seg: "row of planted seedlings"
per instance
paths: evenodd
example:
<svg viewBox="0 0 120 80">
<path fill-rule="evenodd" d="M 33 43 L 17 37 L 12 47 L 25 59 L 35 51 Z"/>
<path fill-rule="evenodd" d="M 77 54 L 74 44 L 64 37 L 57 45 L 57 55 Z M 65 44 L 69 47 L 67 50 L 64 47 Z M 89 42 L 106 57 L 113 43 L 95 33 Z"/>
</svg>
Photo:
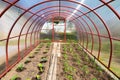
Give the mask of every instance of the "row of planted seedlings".
<svg viewBox="0 0 120 80">
<path fill-rule="evenodd" d="M 91 59 L 81 48 L 77 43 L 73 43 L 71 44 L 63 44 L 61 50 L 62 48 L 62 55 L 63 53 L 61 60 L 60 60 L 62 65 L 63 65 L 60 76 L 65 76 L 60 78 L 63 78 L 59 80 L 65 80 L 63 79 L 68 80 L 113 80 L 104 70 L 95 63 L 95 59 Z"/>
<path fill-rule="evenodd" d="M 49 65 L 49 61 L 50 57 L 49 57 L 51 52 L 52 46 L 52 44 L 50 43 L 42 43 L 36 47 L 32 52 L 21 61 L 20 62 L 19 64 L 15 66 L 13 70 L 11 70 L 8 74 L 7 73 L 5 77 L 3 77 L 3 80 L 45 80 L 47 73 Z"/>
</svg>

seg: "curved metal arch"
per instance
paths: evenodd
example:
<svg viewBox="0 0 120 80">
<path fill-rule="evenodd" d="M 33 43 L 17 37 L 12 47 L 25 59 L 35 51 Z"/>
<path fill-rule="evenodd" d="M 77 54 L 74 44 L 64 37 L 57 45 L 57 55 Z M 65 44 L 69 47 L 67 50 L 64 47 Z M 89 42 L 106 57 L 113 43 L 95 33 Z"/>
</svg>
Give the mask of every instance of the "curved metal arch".
<svg viewBox="0 0 120 80">
<path fill-rule="evenodd" d="M 87 45 L 88 43 L 88 34 L 86 33 L 87 31 L 84 24 L 79 20 L 79 22 L 81 25 L 82 27 L 83 25 L 84 32 L 82 33 L 86 32 L 85 33 L 87 37 Z M 84 45 L 84 39 L 83 41 L 83 47 Z M 84 35 L 83 34 L 83 36 L 84 36 Z"/>
<path fill-rule="evenodd" d="M 99 58 L 101 47 L 101 41 L 100 37 L 97 38 L 99 38 L 99 48 L 100 46 L 98 53 L 98 58 Z M 98 35 L 99 37 L 100 34 L 100 33 L 95 24 L 94 25 L 92 20 L 92 23 L 97 31 Z M 90 20 L 91 22 L 90 17 L 89 19 L 87 15 L 84 15 Z M 71 8 L 71 7 L 64 6 L 64 7 Z M 84 13 L 78 10 L 80 12 L 84 14 Z M 56 7 L 58 6 L 53 6 Z M 61 7 L 63 7 L 62 5 Z M 91 50 L 93 50 L 92 48 Z M 51 7 L 52 7 L 52 6 L 51 5 Z M 73 9 L 73 8 L 72 7 L 72 9 Z M 93 49 L 93 46 L 92 47 Z"/>
<path fill-rule="evenodd" d="M 70 0 L 69 1 L 83 6 L 90 10 L 100 19 L 107 31 L 109 37 L 110 43 L 110 53 L 109 62 L 107 67 L 110 68 L 110 66 L 112 58 L 113 46 L 112 47 L 113 43 L 112 45 L 111 33 L 108 27 L 105 22 L 99 14 L 98 14 L 93 10 L 87 6 L 78 2 Z M 65 0 L 63 0 L 63 1 L 64 1 Z"/>
<path fill-rule="evenodd" d="M 33 27 L 31 35 L 32 37 L 33 30 L 35 27 L 36 26 L 38 26 L 36 25 L 41 23 L 40 20 L 39 20 L 35 26 Z M 32 41 L 32 39 L 30 38 L 31 43 Z M 48 14 L 48 15 L 52 16 L 49 14 Z M 46 21 L 45 19 L 44 22 Z M 53 14 L 52 12 L 51 14 Z M 57 13 L 58 13 L 58 12 L 57 11 Z M 49 20 L 49 17 L 48 18 Z M 42 20 L 42 19 L 41 18 L 41 20 Z"/>
<path fill-rule="evenodd" d="M 93 21 L 92 22 L 92 23 L 97 31 L 98 35 L 100 35 L 99 31 Z M 87 17 L 89 16 L 85 15 L 90 21 L 91 21 L 91 19 Z M 100 40 L 101 41 L 99 36 L 99 43 L 100 45 L 101 43 Z M 100 54 L 100 49 L 102 48 L 99 48 L 99 50 L 98 54 Z M 67 8 L 71 8 L 72 7 L 67 7 Z M 84 13 L 82 12 L 78 10 L 79 12 Z M 98 46 L 100 47 L 101 45 Z M 62 5 L 61 7 L 63 7 Z M 65 5 L 64 7 L 66 7 Z M 93 44 L 92 47 L 93 48 Z M 74 8 L 72 8 L 72 9 L 73 9 Z M 94 49 L 92 49 L 92 50 L 93 50 Z"/>
</svg>

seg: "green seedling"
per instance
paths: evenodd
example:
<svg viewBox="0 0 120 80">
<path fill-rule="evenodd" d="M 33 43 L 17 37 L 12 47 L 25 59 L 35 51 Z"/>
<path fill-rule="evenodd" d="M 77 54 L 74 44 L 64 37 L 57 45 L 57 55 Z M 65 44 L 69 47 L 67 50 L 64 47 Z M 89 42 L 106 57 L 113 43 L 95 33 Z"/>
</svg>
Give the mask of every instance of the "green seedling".
<svg viewBox="0 0 120 80">
<path fill-rule="evenodd" d="M 71 75 L 67 75 L 68 80 L 73 80 L 73 76 Z"/>
<path fill-rule="evenodd" d="M 87 74 L 89 73 L 88 66 L 86 65 L 82 67 L 82 69 L 86 75 Z"/>
<path fill-rule="evenodd" d="M 70 48 L 70 52 L 74 51 L 72 50 L 74 49 Z"/>
<path fill-rule="evenodd" d="M 47 58 L 46 57 L 42 57 L 40 61 L 40 63 L 43 63 L 47 62 Z"/>
<path fill-rule="evenodd" d="M 64 53 L 63 55 L 64 59 L 67 59 L 68 57 L 68 55 Z"/>
<path fill-rule="evenodd" d="M 48 42 L 46 48 L 49 48 L 51 44 L 49 43 Z"/>
<path fill-rule="evenodd" d="M 77 63 L 79 66 L 81 61 L 79 59 L 78 58 Z"/>
<path fill-rule="evenodd" d="M 98 66 L 96 66 L 96 69 L 100 72 L 102 72 L 102 68 Z"/>
<path fill-rule="evenodd" d="M 22 70 L 23 72 L 24 66 L 23 64 L 19 64 L 17 68 L 17 70 L 21 72 Z"/>
<path fill-rule="evenodd" d="M 31 61 L 28 57 L 24 63 L 26 64 L 30 62 L 31 62 Z"/>
<path fill-rule="evenodd" d="M 40 75 L 36 75 L 36 79 L 38 80 L 42 80 L 41 79 Z"/>
<path fill-rule="evenodd" d="M 92 80 L 97 80 L 97 78 L 92 78 Z"/>
<path fill-rule="evenodd" d="M 16 75 L 15 75 L 9 80 L 17 80 L 19 77 Z"/>
<path fill-rule="evenodd" d="M 88 62 L 89 60 L 88 56 L 85 56 L 86 61 Z"/>
<path fill-rule="evenodd" d="M 38 67 L 41 73 L 42 71 L 43 73 L 43 68 L 44 68 L 43 64 L 39 63 L 38 66 Z"/>
<path fill-rule="evenodd" d="M 67 48 L 65 47 L 64 46 L 63 51 L 67 51 Z"/>
<path fill-rule="evenodd" d="M 44 67 L 43 64 L 39 63 L 38 66 L 39 68 L 43 68 Z"/>
</svg>

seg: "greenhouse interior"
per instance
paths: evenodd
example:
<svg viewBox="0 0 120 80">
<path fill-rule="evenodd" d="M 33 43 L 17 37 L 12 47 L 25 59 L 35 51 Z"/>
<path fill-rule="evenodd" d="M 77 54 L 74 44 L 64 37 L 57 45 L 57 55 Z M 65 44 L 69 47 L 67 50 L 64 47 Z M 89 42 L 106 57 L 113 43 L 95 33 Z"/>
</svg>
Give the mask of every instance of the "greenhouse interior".
<svg viewBox="0 0 120 80">
<path fill-rule="evenodd" d="M 120 0 L 0 0 L 0 80 L 120 80 Z"/>
</svg>

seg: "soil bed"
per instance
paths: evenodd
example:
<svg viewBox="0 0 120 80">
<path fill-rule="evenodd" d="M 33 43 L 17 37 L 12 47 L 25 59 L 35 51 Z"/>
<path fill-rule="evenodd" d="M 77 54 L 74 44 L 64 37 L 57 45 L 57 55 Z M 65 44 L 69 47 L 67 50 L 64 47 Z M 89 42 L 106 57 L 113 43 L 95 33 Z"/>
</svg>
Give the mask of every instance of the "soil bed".
<svg viewBox="0 0 120 80">
<path fill-rule="evenodd" d="M 75 43 L 71 44 L 62 44 L 61 49 L 62 54 L 61 58 L 58 59 L 58 68 L 59 70 L 57 72 L 57 80 L 115 80 L 113 79 L 103 70 L 96 64 L 94 60 L 90 59 L 90 58 L 79 46 L 78 48 L 78 44 L 74 44 Z"/>
<path fill-rule="evenodd" d="M 22 60 L 12 69 L 10 69 L 12 70 L 8 72 L 1 80 L 13 80 L 10 78 L 13 78 L 15 76 L 19 77 L 21 79 L 15 79 L 18 80 L 37 80 L 36 77 L 39 78 L 41 79 L 39 80 L 46 80 L 47 73 L 49 68 L 49 63 L 51 62 L 49 62 L 51 54 L 52 48 L 52 44 L 48 43 L 43 43 L 39 45 L 38 45 L 35 49 Z M 44 68 L 45 69 L 39 68 L 38 67 L 39 63 L 40 64 L 42 64 Z M 41 63 L 40 62 L 43 57 L 44 57 L 44 60 L 46 60 Z M 45 50 L 46 52 L 45 54 L 43 53 Z M 20 70 L 23 69 L 22 71 L 17 70 L 20 69 Z M 40 70 L 42 71 L 40 74 Z M 19 65 L 19 69 L 18 67 Z"/>
</svg>

